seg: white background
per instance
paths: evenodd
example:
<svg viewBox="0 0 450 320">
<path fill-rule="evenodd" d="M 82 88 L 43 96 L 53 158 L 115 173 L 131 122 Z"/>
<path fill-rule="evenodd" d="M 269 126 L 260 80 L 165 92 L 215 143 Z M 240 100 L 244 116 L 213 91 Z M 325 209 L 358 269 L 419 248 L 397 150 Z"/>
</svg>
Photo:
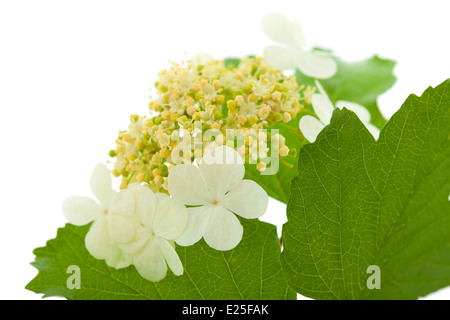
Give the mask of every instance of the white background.
<svg viewBox="0 0 450 320">
<path fill-rule="evenodd" d="M 114 142 L 119 129 L 126 129 L 130 114 L 148 114 L 147 106 L 157 72 L 169 66 L 168 60 L 179 61 L 205 50 L 217 58 L 262 54 L 264 46 L 273 44 L 263 33 L 260 22 L 264 13 L 281 12 L 298 19 L 305 32 L 308 45 L 329 48 L 349 62 L 367 58 L 375 54 L 398 61 L 395 70 L 398 81 L 390 91 L 379 98 L 379 105 L 384 115 L 389 118 L 400 106 L 410 93 L 419 95 L 429 86 L 435 86 L 450 77 L 449 1 L 383 1 L 284 1 L 280 0 L 198 1 L 83 1 L 40 1 L 0 0 L 0 177 L 1 181 L 0 258 L 0 299 L 41 299 L 37 295 L 23 288 L 38 273 L 29 263 L 34 259 L 33 248 L 45 245 L 66 222 L 61 211 L 61 202 L 70 195 L 90 195 L 88 184 L 90 173 L 97 163 L 106 161 L 108 151 L 116 146 Z M 272 201 L 265 219 L 280 226 L 285 220 L 283 207 Z M 437 294 L 433 298 L 450 299 L 450 289 Z"/>
</svg>

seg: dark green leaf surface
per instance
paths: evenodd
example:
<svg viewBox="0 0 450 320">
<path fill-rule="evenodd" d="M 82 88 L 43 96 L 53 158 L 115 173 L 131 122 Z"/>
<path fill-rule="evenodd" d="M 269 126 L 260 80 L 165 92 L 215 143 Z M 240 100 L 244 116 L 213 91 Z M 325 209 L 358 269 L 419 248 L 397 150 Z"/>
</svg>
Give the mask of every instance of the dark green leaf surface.
<svg viewBox="0 0 450 320">
<path fill-rule="evenodd" d="M 185 268 L 182 276 L 176 277 L 169 271 L 165 279 L 156 283 L 149 282 L 141 277 L 133 266 L 119 270 L 109 268 L 104 261 L 93 258 L 85 249 L 84 240 L 89 226 L 78 227 L 68 224 L 59 230 L 55 239 L 49 241 L 45 247 L 35 249 L 36 260 L 32 263 L 39 271 L 38 275 L 28 284 L 26 288 L 37 293 L 44 293 L 44 297 L 53 296 L 62 296 L 68 299 L 123 300 L 148 299 L 183 300 L 223 300 L 296 299 L 296 294 L 288 287 L 280 266 L 280 248 L 275 226 L 256 220 L 241 220 L 244 227 L 244 238 L 234 250 L 224 252 L 211 249 L 203 240 L 190 247 L 177 247 L 177 251 Z M 67 273 L 67 268 L 72 265 L 80 266 L 81 289 L 68 289 L 66 283 L 71 274 Z"/>
<path fill-rule="evenodd" d="M 315 143 L 304 146 L 300 151 L 299 162 L 299 175 L 292 180 L 291 193 L 287 211 L 288 221 L 283 227 L 283 241 L 282 266 L 291 287 L 301 294 L 315 299 L 415 299 L 426 295 L 450 284 L 450 79 L 435 88 L 428 88 L 421 97 L 411 95 L 383 129 L 377 143 L 353 112 L 346 110 L 335 110 L 330 124 L 319 135 Z M 380 266 L 381 289 L 369 289 L 366 284 L 368 277 L 367 268 L 372 265 Z"/>
</svg>

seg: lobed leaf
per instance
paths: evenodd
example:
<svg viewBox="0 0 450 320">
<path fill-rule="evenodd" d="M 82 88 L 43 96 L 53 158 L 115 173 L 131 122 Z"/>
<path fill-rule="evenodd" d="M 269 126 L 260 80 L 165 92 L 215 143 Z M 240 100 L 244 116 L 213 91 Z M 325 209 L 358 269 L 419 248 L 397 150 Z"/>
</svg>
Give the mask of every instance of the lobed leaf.
<svg viewBox="0 0 450 320">
<path fill-rule="evenodd" d="M 353 113 L 347 110 L 335 110 L 330 124 L 320 134 L 315 143 L 304 146 L 300 151 L 299 162 L 299 175 L 292 181 L 290 198 L 287 210 L 288 221 L 283 227 L 283 239 L 282 266 L 291 287 L 301 294 L 318 299 L 416 299 L 450 284 L 450 79 L 435 88 L 428 88 L 421 97 L 411 95 L 383 129 L 377 142 Z M 380 268 L 381 289 L 369 289 L 367 285 L 368 267 L 374 265 Z"/>
<path fill-rule="evenodd" d="M 281 269 L 280 260 L 280 248 L 275 226 L 256 220 L 241 220 L 245 231 L 241 242 L 235 249 L 225 252 L 212 249 L 202 240 L 193 246 L 176 248 L 184 267 L 184 275 L 177 277 L 169 271 L 167 277 L 156 283 L 148 281 L 141 277 L 133 266 L 118 270 L 108 267 L 104 261 L 93 258 L 85 248 L 84 239 L 90 226 L 77 227 L 69 224 L 58 230 L 57 237 L 49 241 L 45 247 L 35 249 L 36 260 L 31 264 L 39 270 L 38 274 L 25 288 L 38 293 L 43 293 L 44 297 L 59 296 L 72 300 L 139 300 L 143 299 L 158 300 L 249 300 L 296 299 L 296 294 L 288 286 Z M 68 289 L 67 281 L 71 274 L 67 272 L 68 267 L 74 265 L 80 267 L 80 289 Z"/>
</svg>

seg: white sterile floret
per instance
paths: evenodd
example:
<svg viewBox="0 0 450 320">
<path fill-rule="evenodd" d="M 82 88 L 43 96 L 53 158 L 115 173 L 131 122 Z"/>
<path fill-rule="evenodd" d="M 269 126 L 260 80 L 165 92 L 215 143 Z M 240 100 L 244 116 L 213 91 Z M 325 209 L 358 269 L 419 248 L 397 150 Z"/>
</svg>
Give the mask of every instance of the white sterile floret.
<svg viewBox="0 0 450 320">
<path fill-rule="evenodd" d="M 269 46 L 265 48 L 265 58 L 267 62 L 276 68 L 284 70 L 292 70 L 296 68 L 308 76 L 319 79 L 324 79 L 332 77 L 337 71 L 337 63 L 332 59 L 328 53 L 321 51 L 309 51 L 305 50 L 306 44 L 305 37 L 301 28 L 297 20 L 289 20 L 285 15 L 278 13 L 272 13 L 264 16 L 262 20 L 262 26 L 265 33 L 271 40 L 285 45 L 284 47 L 276 46 Z"/>
<path fill-rule="evenodd" d="M 133 223 L 133 216 L 135 208 L 134 196 L 128 190 L 124 190 L 117 192 L 112 189 L 111 175 L 105 165 L 99 164 L 95 168 L 91 176 L 90 183 L 91 192 L 97 197 L 98 202 L 88 197 L 74 196 L 68 198 L 64 201 L 62 206 L 64 215 L 70 223 L 78 226 L 85 225 L 93 221 L 93 223 L 88 232 L 85 239 L 85 244 L 87 249 L 91 255 L 98 259 L 105 259 L 109 266 L 117 268 L 126 267 L 131 264 L 131 257 L 124 253 L 117 247 L 117 243 L 133 241 L 135 234 Z"/>
<path fill-rule="evenodd" d="M 235 214 L 247 219 L 252 219 L 260 217 L 265 213 L 268 203 L 268 197 L 265 191 L 256 183 L 250 180 L 243 180 L 245 171 L 243 160 L 234 149 L 226 146 L 219 146 L 206 154 L 201 160 L 198 167 L 191 164 L 184 164 L 173 167 L 169 173 L 168 180 L 168 190 L 172 197 L 179 202 L 189 206 L 189 218 L 185 233 L 175 241 L 180 245 L 187 246 L 194 244 L 203 237 L 207 244 L 217 250 L 230 250 L 237 246 L 243 237 L 243 227 Z"/>
<path fill-rule="evenodd" d="M 314 111 L 318 118 L 312 116 L 306 115 L 301 118 L 299 124 L 299 128 L 307 140 L 311 142 L 314 142 L 319 134 L 325 126 L 329 124 L 335 107 L 341 109 L 344 107 L 354 112 L 359 118 L 373 136 L 377 140 L 380 132 L 379 129 L 370 123 L 371 116 L 368 110 L 364 107 L 356 103 L 342 100 L 336 102 L 336 106 L 334 106 L 323 88 L 317 80 L 316 85 L 320 93 L 312 95 L 312 104 Z"/>
<path fill-rule="evenodd" d="M 167 264 L 174 274 L 178 276 L 183 274 L 183 266 L 175 250 L 174 240 L 182 234 L 186 227 L 188 219 L 188 212 L 186 208 L 165 194 L 160 193 L 154 194 L 149 188 L 136 183 L 134 183 L 128 186 L 128 191 L 132 193 L 135 199 L 136 206 L 134 227 L 136 236 L 133 240 L 127 243 L 119 244 L 119 247 L 126 253 L 132 256 L 132 262 L 141 276 L 150 281 L 156 282 L 162 279 L 167 275 Z"/>
<path fill-rule="evenodd" d="M 164 194 L 154 194 L 149 188 L 136 183 L 129 185 L 127 189 L 117 192 L 112 189 L 111 175 L 105 165 L 99 163 L 92 173 L 90 183 L 91 190 L 97 198 L 98 202 L 90 198 L 77 196 L 70 197 L 63 202 L 63 212 L 70 223 L 78 226 L 93 223 L 85 238 L 86 249 L 97 259 L 105 259 L 108 265 L 115 268 L 122 268 L 134 264 L 140 275 L 146 279 L 156 282 L 164 278 L 167 272 L 167 264 L 176 276 L 183 274 L 183 267 L 174 247 L 174 240 L 182 234 L 186 227 L 188 219 L 188 212 L 186 208 Z"/>
</svg>

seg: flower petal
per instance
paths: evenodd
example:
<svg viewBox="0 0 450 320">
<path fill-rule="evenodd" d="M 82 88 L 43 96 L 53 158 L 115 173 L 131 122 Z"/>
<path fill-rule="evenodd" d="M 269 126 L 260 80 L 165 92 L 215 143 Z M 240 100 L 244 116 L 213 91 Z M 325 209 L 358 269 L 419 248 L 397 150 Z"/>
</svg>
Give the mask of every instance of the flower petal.
<svg viewBox="0 0 450 320">
<path fill-rule="evenodd" d="M 293 70 L 297 67 L 298 63 L 298 50 L 291 47 L 268 46 L 264 50 L 264 58 L 267 64 L 277 69 L 286 70 Z"/>
<path fill-rule="evenodd" d="M 323 123 L 313 116 L 305 115 L 300 119 L 299 126 L 301 131 L 307 140 L 312 143 L 315 141 L 318 135 L 324 127 L 325 127 Z"/>
<path fill-rule="evenodd" d="M 370 112 L 363 106 L 357 103 L 343 100 L 340 100 L 336 102 L 336 108 L 343 109 L 341 108 L 345 107 L 349 110 L 353 111 L 363 123 L 369 122 L 371 118 Z"/>
<path fill-rule="evenodd" d="M 310 52 L 306 51 L 298 51 L 298 62 L 297 66 L 300 70 L 304 74 L 313 78 L 320 79 L 327 79 L 331 77 L 336 73 L 337 69 L 337 65 L 335 61 L 327 55 L 323 53 L 315 51 Z"/>
<path fill-rule="evenodd" d="M 236 247 L 242 239 L 243 232 L 243 228 L 238 219 L 233 213 L 221 206 L 216 206 L 212 214 L 209 218 L 203 236 L 207 244 L 214 249 L 224 251 L 230 250 Z"/>
<path fill-rule="evenodd" d="M 136 226 L 135 233 L 135 237 L 132 242 L 124 243 L 118 243 L 118 246 L 125 252 L 129 254 L 135 254 L 145 246 L 151 235 L 151 233 L 149 229 L 144 227 L 139 224 Z"/>
<path fill-rule="evenodd" d="M 167 265 L 165 259 L 157 242 L 154 238 L 151 242 L 150 240 L 147 245 L 141 251 L 134 255 L 133 262 L 139 274 L 146 279 L 155 282 L 162 280 L 166 276 L 167 270 Z"/>
<path fill-rule="evenodd" d="M 181 261 L 173 246 L 166 240 L 162 239 L 158 238 L 160 239 L 157 239 L 161 251 L 169 267 L 176 276 L 179 276 L 183 274 L 183 266 Z"/>
<path fill-rule="evenodd" d="M 164 200 L 171 198 L 166 194 L 158 192 L 158 193 L 155 194 L 157 204 Z"/>
<path fill-rule="evenodd" d="M 188 217 L 188 221 L 186 227 L 184 231 L 180 237 L 176 239 L 176 243 L 182 246 L 188 246 L 192 245 L 200 240 L 203 236 L 205 228 L 208 222 L 209 216 L 213 214 L 214 208 L 209 205 L 204 205 L 206 206 L 191 207 L 187 209 L 189 213 Z"/>
<path fill-rule="evenodd" d="M 300 25 L 297 20 L 289 20 L 284 14 L 278 13 L 270 13 L 263 16 L 262 21 L 262 25 L 264 33 L 272 40 L 278 42 L 283 43 L 289 46 L 301 49 L 301 48 L 305 46 L 305 37 Z"/>
<path fill-rule="evenodd" d="M 97 259 L 105 259 L 114 253 L 115 245 L 110 237 L 107 224 L 107 221 L 105 217 L 101 216 L 101 217 L 94 221 L 87 234 L 86 233 L 85 244 L 87 249 L 90 253 L 93 256 Z"/>
<path fill-rule="evenodd" d="M 239 185 L 232 189 L 230 191 L 225 197 L 223 204 L 225 208 L 246 219 L 254 219 L 263 215 L 267 209 L 268 201 L 269 200 L 266 191 L 255 182 L 251 180 L 243 180 Z"/>
<path fill-rule="evenodd" d="M 188 219 L 188 212 L 185 206 L 181 204 L 170 198 L 168 198 L 158 203 L 158 205 L 153 223 L 153 229 L 155 233 L 158 237 L 163 238 L 169 240 L 173 240 L 177 238 L 182 234 L 186 227 Z"/>
<path fill-rule="evenodd" d="M 109 203 L 113 198 L 116 192 L 112 188 L 112 181 L 110 172 L 104 164 L 100 163 L 95 168 L 91 175 L 90 182 L 90 188 L 93 193 L 99 201 L 104 207 L 108 207 Z"/>
<path fill-rule="evenodd" d="M 241 157 L 233 148 L 225 146 L 220 146 L 209 152 L 200 160 L 199 168 L 203 177 L 207 184 L 210 194 L 215 199 L 209 199 L 214 201 L 218 198 L 222 198 L 226 193 L 241 182 L 245 174 L 245 168 Z"/>
<path fill-rule="evenodd" d="M 170 171 L 168 178 L 168 191 L 173 198 L 183 204 L 188 205 L 201 205 L 206 203 L 208 198 L 208 188 L 200 172 L 199 168 L 191 164 L 182 164 L 174 166 Z"/>
<path fill-rule="evenodd" d="M 107 265 L 113 268 L 118 269 L 125 268 L 131 265 L 132 263 L 132 256 L 122 251 L 119 247 L 115 247 L 114 252 L 109 256 L 105 259 Z"/>
<path fill-rule="evenodd" d="M 130 217 L 125 217 L 109 214 L 108 221 L 108 226 L 110 235 L 112 240 L 118 243 L 128 243 L 134 240 L 136 236 L 136 228 L 137 222 L 133 221 L 134 219 Z"/>
<path fill-rule="evenodd" d="M 135 200 L 134 196 L 130 191 L 125 189 L 116 194 L 114 198 L 110 203 L 108 210 L 111 214 L 118 215 L 126 217 L 133 216 L 135 211 Z"/>
<path fill-rule="evenodd" d="M 135 214 L 137 219 L 146 226 L 150 226 L 152 223 L 156 208 L 157 204 L 157 199 L 154 193 L 147 187 L 143 186 L 138 183 L 133 183 L 128 186 L 128 190 L 133 194 L 135 202 Z"/>
<path fill-rule="evenodd" d="M 321 94 L 314 94 L 311 101 L 314 111 L 315 112 L 317 116 L 324 125 L 328 125 L 330 122 L 334 108 L 333 105 L 328 103 L 327 98 Z"/>
<path fill-rule="evenodd" d="M 103 212 L 104 209 L 97 202 L 90 198 L 78 196 L 73 196 L 68 198 L 63 202 L 62 207 L 63 212 L 67 220 L 72 224 L 78 226 L 85 225 L 99 217 Z"/>
</svg>

